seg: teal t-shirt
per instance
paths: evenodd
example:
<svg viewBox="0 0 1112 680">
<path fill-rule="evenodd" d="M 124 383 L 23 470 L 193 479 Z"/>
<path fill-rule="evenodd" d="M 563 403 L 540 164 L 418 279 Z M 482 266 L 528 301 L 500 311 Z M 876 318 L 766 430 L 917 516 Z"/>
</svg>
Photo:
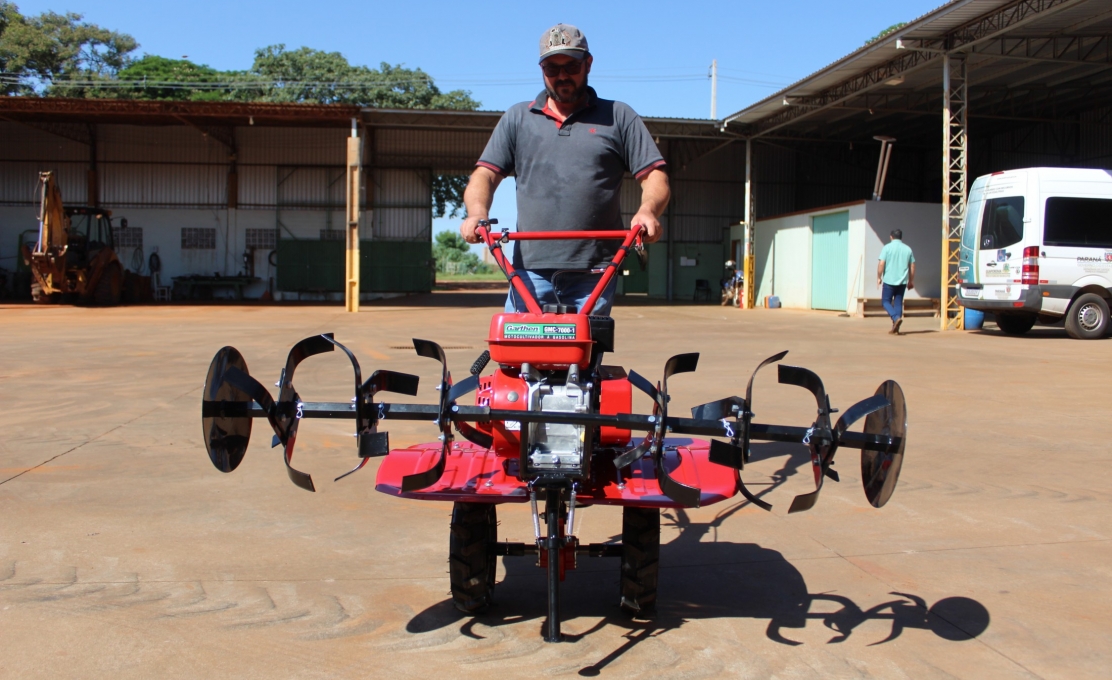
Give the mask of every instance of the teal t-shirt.
<svg viewBox="0 0 1112 680">
<path fill-rule="evenodd" d="M 915 260 L 911 248 L 899 240 L 892 240 L 882 248 L 878 259 L 885 262 L 885 267 L 882 279 L 883 283 L 894 286 L 907 284 L 909 280 L 909 267 Z"/>
</svg>

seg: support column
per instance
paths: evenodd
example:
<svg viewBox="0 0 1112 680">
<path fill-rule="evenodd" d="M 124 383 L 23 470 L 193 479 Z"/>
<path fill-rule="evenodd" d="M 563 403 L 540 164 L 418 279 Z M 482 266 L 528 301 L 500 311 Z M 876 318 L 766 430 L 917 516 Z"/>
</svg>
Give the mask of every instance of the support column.
<svg viewBox="0 0 1112 680">
<path fill-rule="evenodd" d="M 743 269 L 744 283 L 744 296 L 740 306 L 745 309 L 752 309 L 755 305 L 755 294 L 756 290 L 754 278 L 753 243 L 755 236 L 753 221 L 755 217 L 752 186 L 752 139 L 746 138 L 745 161 L 744 217 L 745 224 Z"/>
<path fill-rule="evenodd" d="M 960 245 L 966 214 L 968 151 L 967 118 L 968 90 L 968 75 L 966 54 L 943 54 L 943 166 L 941 281 L 941 330 L 961 330 L 964 326 L 964 308 L 957 303 L 957 286 L 959 282 Z"/>
<path fill-rule="evenodd" d="M 360 279 L 360 258 L 359 241 L 362 141 L 358 134 L 356 119 L 352 118 L 352 135 L 347 142 L 346 187 L 346 255 L 345 298 L 346 312 L 355 313 L 359 311 Z"/>
</svg>

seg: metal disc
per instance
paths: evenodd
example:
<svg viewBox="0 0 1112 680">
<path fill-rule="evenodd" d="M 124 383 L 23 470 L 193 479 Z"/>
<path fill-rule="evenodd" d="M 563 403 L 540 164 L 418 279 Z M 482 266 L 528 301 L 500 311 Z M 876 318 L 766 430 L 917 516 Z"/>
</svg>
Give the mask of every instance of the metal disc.
<svg viewBox="0 0 1112 680">
<path fill-rule="evenodd" d="M 862 450 L 861 462 L 862 478 L 865 494 L 871 505 L 878 508 L 886 504 L 894 490 L 899 476 L 906 444 L 907 420 L 906 404 L 902 390 L 895 381 L 889 380 L 880 385 L 875 394 L 888 399 L 889 405 L 870 414 L 865 418 L 864 433 L 892 437 L 897 437 L 901 440 L 896 452 L 888 452 Z"/>
<path fill-rule="evenodd" d="M 250 437 L 252 421 L 251 416 L 217 416 L 202 418 L 204 439 L 210 460 L 217 469 L 223 472 L 230 472 L 237 468 L 245 454 Z M 217 352 L 209 367 L 203 392 L 203 401 L 215 401 L 250 402 L 250 397 L 227 382 L 225 377 L 229 368 L 235 367 L 247 374 L 248 370 L 242 355 L 234 347 L 226 346 Z"/>
</svg>

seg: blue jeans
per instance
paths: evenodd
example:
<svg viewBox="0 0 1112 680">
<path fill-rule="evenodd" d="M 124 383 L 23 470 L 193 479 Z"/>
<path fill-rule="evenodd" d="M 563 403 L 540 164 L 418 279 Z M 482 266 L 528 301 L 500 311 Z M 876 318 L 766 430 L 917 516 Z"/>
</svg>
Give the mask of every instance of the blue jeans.
<svg viewBox="0 0 1112 680">
<path fill-rule="evenodd" d="M 584 304 L 602 275 L 602 271 L 578 270 L 556 270 L 552 269 L 532 270 L 517 269 L 521 274 L 520 279 L 530 291 L 542 308 L 547 304 L 564 304 L 577 310 Z M 609 316 L 611 309 L 618 279 L 615 275 L 595 303 L 593 311 L 585 312 L 597 316 Z M 505 306 L 505 312 L 524 312 L 528 311 L 524 302 L 511 285 Z"/>
<path fill-rule="evenodd" d="M 886 311 L 894 322 L 903 316 L 903 300 L 906 289 L 906 284 L 898 285 L 892 285 L 884 283 L 882 287 L 882 303 Z"/>
</svg>

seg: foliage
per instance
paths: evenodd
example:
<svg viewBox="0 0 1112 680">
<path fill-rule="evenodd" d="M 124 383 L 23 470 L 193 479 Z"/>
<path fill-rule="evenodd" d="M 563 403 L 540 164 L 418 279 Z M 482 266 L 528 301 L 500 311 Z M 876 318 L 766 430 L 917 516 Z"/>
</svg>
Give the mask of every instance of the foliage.
<svg viewBox="0 0 1112 680">
<path fill-rule="evenodd" d="M 892 25 L 882 31 L 875 36 L 866 41 L 865 45 L 876 41 L 906 26 L 908 22 L 901 22 Z"/>
<path fill-rule="evenodd" d="M 440 218 L 446 215 L 450 218 L 456 218 L 465 216 L 466 210 L 461 198 L 470 178 L 466 175 L 442 174 L 433 176 L 432 186 L 433 218 Z"/>
<path fill-rule="evenodd" d="M 383 62 L 378 69 L 350 64 L 342 54 L 303 47 L 296 50 L 287 50 L 284 44 L 257 49 L 252 67 L 242 78 L 242 85 L 234 90 L 236 99 L 249 101 L 334 103 L 385 108 L 416 109 L 451 109 L 474 110 L 479 104 L 464 91 L 458 89 L 444 94 L 424 71 Z"/>
<path fill-rule="evenodd" d="M 437 272 L 466 273 L 473 273 L 485 271 L 486 267 L 480 261 L 477 255 L 471 252 L 469 245 L 457 231 L 441 231 L 434 236 L 433 253 L 436 263 Z"/>
<path fill-rule="evenodd" d="M 84 96 L 84 87 L 68 87 L 65 81 L 113 78 L 129 63 L 129 56 L 139 45 L 130 35 L 113 31 L 82 21 L 82 15 L 74 13 L 61 14 L 46 12 L 34 17 L 21 15 L 16 4 L 0 1 L 0 69 L 6 77 L 0 83 L 0 93 L 11 95 L 48 94 L 58 96 Z"/>
<path fill-rule="evenodd" d="M 136 84 L 123 87 L 111 87 L 92 88 L 87 96 L 126 99 L 215 101 L 226 100 L 230 94 L 229 89 L 218 85 L 228 79 L 228 73 L 219 71 L 208 66 L 197 64 L 185 59 L 171 59 L 153 55 L 147 55 L 131 62 L 117 73 L 118 81 Z M 209 85 L 218 89 L 198 89 L 196 85 Z"/>
</svg>

